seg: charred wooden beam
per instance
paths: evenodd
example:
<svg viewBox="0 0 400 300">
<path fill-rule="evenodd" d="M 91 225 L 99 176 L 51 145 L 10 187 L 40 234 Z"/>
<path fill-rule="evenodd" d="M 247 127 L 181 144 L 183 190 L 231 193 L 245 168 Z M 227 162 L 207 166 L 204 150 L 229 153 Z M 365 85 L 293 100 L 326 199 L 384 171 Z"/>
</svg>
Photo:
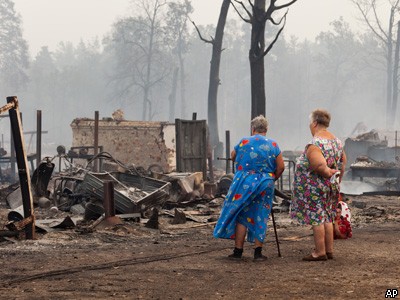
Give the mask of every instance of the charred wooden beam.
<svg viewBox="0 0 400 300">
<path fill-rule="evenodd" d="M 7 104 L 12 106 L 9 110 L 9 114 L 11 126 L 12 137 L 13 137 L 16 156 L 17 165 L 23 204 L 24 216 L 27 219 L 31 218 L 31 222 L 25 225 L 25 229 L 26 239 L 35 239 L 35 229 L 33 213 L 33 200 L 31 190 L 30 188 L 31 186 L 29 170 L 27 162 L 27 157 L 25 153 L 24 143 L 24 139 L 22 131 L 21 118 L 18 107 L 18 101 L 16 96 L 12 96 L 7 98 Z"/>
</svg>

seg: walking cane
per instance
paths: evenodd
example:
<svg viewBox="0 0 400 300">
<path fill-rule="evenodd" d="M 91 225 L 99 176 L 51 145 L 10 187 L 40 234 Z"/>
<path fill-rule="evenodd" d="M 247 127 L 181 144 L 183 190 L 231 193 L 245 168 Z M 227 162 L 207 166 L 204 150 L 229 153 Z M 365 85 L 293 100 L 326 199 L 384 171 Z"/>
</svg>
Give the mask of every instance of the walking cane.
<svg viewBox="0 0 400 300">
<path fill-rule="evenodd" d="M 273 225 L 274 231 L 276 242 L 277 247 L 278 251 L 278 257 L 281 257 L 280 247 L 278 237 L 276 226 L 273 210 L 273 206 L 272 204 L 271 210 L 271 214 Z"/>
<path fill-rule="evenodd" d="M 274 230 L 275 236 L 278 252 L 278 256 L 281 257 L 281 255 L 279 243 L 278 237 L 275 220 L 273 211 L 273 207 L 271 207 L 271 214 Z M 288 200 L 290 200 L 290 197 L 289 197 L 276 188 L 275 188 L 274 192 L 275 196 L 279 196 L 281 198 Z"/>
</svg>

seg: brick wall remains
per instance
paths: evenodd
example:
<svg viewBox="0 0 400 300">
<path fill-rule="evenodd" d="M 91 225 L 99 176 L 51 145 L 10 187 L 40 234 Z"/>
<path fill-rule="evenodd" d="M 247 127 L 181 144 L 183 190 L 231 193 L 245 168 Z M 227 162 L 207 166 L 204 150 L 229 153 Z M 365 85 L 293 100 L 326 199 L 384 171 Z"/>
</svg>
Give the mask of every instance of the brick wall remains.
<svg viewBox="0 0 400 300">
<path fill-rule="evenodd" d="M 118 121 L 110 119 L 104 120 L 99 120 L 99 146 L 103 146 L 103 151 L 108 152 L 116 159 L 127 165 L 133 164 L 137 167 L 140 166 L 146 169 L 155 164 L 161 166 L 165 173 L 171 172 L 176 169 L 175 135 L 175 124 L 163 122 L 127 121 L 126 120 Z M 75 119 L 71 124 L 73 135 L 72 147 L 89 146 L 94 146 L 94 127 L 95 123 L 93 119 Z"/>
</svg>

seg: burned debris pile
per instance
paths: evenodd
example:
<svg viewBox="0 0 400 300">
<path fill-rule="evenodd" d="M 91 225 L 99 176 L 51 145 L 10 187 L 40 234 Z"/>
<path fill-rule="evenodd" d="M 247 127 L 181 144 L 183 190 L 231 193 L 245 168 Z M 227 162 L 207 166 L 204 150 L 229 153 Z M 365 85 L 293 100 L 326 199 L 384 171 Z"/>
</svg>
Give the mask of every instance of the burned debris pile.
<svg viewBox="0 0 400 300">
<path fill-rule="evenodd" d="M 204 224 L 216 221 L 220 206 L 224 198 L 215 198 L 216 188 L 205 188 L 202 172 L 188 173 L 181 173 L 175 172 L 166 174 L 144 169 L 132 165 L 128 166 L 117 160 L 110 154 L 105 152 L 83 159 L 75 153 L 70 157 L 70 152 L 61 151 L 55 157 L 46 157 L 34 171 L 31 179 L 32 195 L 35 211 L 35 223 L 36 231 L 45 233 L 57 230 L 63 230 L 73 228 L 80 232 L 89 232 L 97 228 L 103 228 L 124 222 L 132 222 L 152 228 L 158 228 L 159 224 L 158 216 L 163 216 L 169 219 L 170 224 L 182 224 L 189 220 Z M 3 234 L 23 237 L 24 216 L 20 188 L 18 184 L 4 186 L 1 193 L 8 211 L 6 226 L 11 233 Z M 112 192 L 108 191 L 105 185 L 112 182 Z M 97 162 L 100 167 L 100 171 L 94 171 L 94 166 Z"/>
<path fill-rule="evenodd" d="M 347 170 L 349 170 L 345 179 L 350 181 L 344 184 L 355 188 L 356 181 L 362 182 L 358 185 L 364 185 L 364 192 L 379 191 L 383 193 L 387 191 L 400 191 L 400 149 L 397 144 L 397 132 L 386 132 L 375 130 L 361 134 L 354 138 L 349 138 L 345 140 L 345 150 L 347 157 Z"/>
</svg>

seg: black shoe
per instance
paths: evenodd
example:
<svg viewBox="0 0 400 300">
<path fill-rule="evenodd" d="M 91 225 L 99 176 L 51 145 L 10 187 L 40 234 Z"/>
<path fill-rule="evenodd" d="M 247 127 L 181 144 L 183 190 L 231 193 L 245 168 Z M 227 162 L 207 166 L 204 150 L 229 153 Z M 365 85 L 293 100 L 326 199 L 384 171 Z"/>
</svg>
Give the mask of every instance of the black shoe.
<svg viewBox="0 0 400 300">
<path fill-rule="evenodd" d="M 263 261 L 267 260 L 267 256 L 264 256 L 262 253 L 262 247 L 258 247 L 254 249 L 254 257 L 253 261 Z"/>
<path fill-rule="evenodd" d="M 254 256 L 253 262 L 254 261 L 265 261 L 267 260 L 267 256 L 260 254 L 261 255 Z"/>
<path fill-rule="evenodd" d="M 242 257 L 243 249 L 240 249 L 235 247 L 232 254 L 228 256 L 228 258 L 233 259 L 241 259 Z"/>
</svg>

